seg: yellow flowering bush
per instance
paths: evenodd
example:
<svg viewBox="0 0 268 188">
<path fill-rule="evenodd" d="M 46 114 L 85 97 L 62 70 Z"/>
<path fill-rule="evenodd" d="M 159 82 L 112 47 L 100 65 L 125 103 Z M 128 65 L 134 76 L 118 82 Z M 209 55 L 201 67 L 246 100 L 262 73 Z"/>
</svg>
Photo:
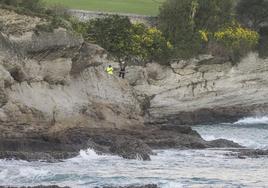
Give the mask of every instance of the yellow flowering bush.
<svg viewBox="0 0 268 188">
<path fill-rule="evenodd" d="M 221 49 L 223 53 L 221 54 L 228 53 L 224 55 L 228 55 L 233 62 L 234 62 L 238 61 L 241 57 L 251 50 L 255 48 L 258 43 L 259 39 L 259 34 L 256 32 L 246 28 L 242 28 L 240 25 L 233 23 L 233 25 L 226 28 L 224 28 L 214 33 L 205 31 L 206 30 L 200 30 L 199 33 L 201 39 L 204 43 L 212 45 L 216 48 L 220 48 L 221 45 Z M 215 49 L 212 50 L 215 51 Z"/>
<path fill-rule="evenodd" d="M 216 41 L 222 44 L 227 48 L 235 49 L 240 48 L 250 48 L 250 49 L 254 47 L 258 44 L 259 36 L 257 32 L 244 28 L 240 27 L 242 26 L 238 26 L 236 27 L 229 27 L 220 31 L 214 33 L 214 37 Z"/>
<path fill-rule="evenodd" d="M 134 24 L 133 27 L 132 44 L 133 42 L 133 51 L 135 52 L 136 56 L 139 56 L 143 61 L 146 60 L 150 60 L 148 61 L 155 60 L 160 60 L 164 58 L 169 56 L 171 51 L 173 48 L 172 44 L 168 41 L 165 38 L 160 30 L 159 30 L 155 27 L 148 28 L 143 24 L 138 23 L 140 24 Z"/>
</svg>

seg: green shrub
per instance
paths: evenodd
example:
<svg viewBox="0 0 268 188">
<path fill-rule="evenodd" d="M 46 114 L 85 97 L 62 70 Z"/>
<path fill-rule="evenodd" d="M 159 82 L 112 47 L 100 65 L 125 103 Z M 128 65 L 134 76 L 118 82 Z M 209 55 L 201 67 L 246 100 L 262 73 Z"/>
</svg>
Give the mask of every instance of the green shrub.
<svg viewBox="0 0 268 188">
<path fill-rule="evenodd" d="M 133 24 L 132 29 L 132 52 L 135 56 L 140 58 L 141 60 L 145 62 L 147 61 L 151 61 L 155 60 L 161 62 L 167 62 L 168 58 L 171 56 L 173 47 L 170 42 L 167 41 L 163 35 L 161 31 L 154 27 L 148 28 L 143 24 Z"/>
<path fill-rule="evenodd" d="M 126 17 L 121 17 L 117 15 L 112 16 L 103 18 L 99 18 L 90 22 L 88 29 L 88 38 L 89 40 L 98 44 L 104 48 L 108 51 L 113 55 L 118 58 L 118 60 L 122 59 L 130 54 L 131 48 L 131 40 L 130 42 L 131 34 L 131 24 L 128 18 Z"/>
<path fill-rule="evenodd" d="M 224 48 L 224 52 L 227 53 L 227 54 L 232 62 L 235 63 L 242 57 L 248 53 L 249 51 L 254 50 L 258 43 L 259 38 L 259 34 L 256 32 L 246 28 L 243 28 L 239 25 L 232 25 L 234 26 L 229 26 L 213 33 L 211 33 L 204 31 L 200 31 L 201 39 L 205 42 L 209 42 L 214 43 L 214 46 L 221 46 Z"/>
<path fill-rule="evenodd" d="M 98 44 L 104 48 L 113 55 L 120 61 L 123 59 L 134 59 L 144 63 L 154 60 L 158 61 L 165 60 L 170 56 L 172 49 L 172 45 L 166 40 L 161 31 L 155 28 L 148 28 L 143 24 L 131 24 L 130 20 L 126 17 L 114 16 L 110 16 L 108 17 L 94 20 L 89 23 L 88 29 L 86 25 L 75 25 L 78 31 L 81 31 L 87 39 L 94 42 Z M 85 29 L 87 31 L 85 34 Z"/>
<path fill-rule="evenodd" d="M 33 12 L 39 12 L 39 13 L 43 11 L 44 11 L 44 2 L 43 4 L 42 0 L 0 0 L 0 4 L 4 4 L 5 5 L 17 7 L 21 9 L 22 10 L 29 10 Z"/>
<path fill-rule="evenodd" d="M 224 26 L 229 24 L 232 19 L 232 13 L 233 1 L 231 0 L 167 0 L 160 9 L 159 22 L 159 29 L 163 32 L 167 39 L 171 41 L 174 46 L 177 56 L 185 58 L 191 57 L 200 53 L 203 52 L 203 45 L 199 35 L 198 31 L 201 30 L 215 31 Z"/>
</svg>

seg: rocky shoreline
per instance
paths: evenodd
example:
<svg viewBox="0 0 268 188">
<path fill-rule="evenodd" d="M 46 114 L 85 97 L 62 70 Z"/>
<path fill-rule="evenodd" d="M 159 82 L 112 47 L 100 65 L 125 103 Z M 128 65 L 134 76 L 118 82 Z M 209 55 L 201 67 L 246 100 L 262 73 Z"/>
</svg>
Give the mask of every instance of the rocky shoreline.
<svg viewBox="0 0 268 188">
<path fill-rule="evenodd" d="M 124 158 L 149 160 L 153 149 L 194 149 L 234 147 L 242 147 L 235 143 L 227 140 L 206 141 L 201 138 L 199 134 L 188 126 L 200 123 L 213 123 L 217 121 L 234 121 L 246 115 L 263 114 L 267 112 L 268 106 L 265 96 L 268 94 L 266 60 L 258 58 L 256 54 L 251 54 L 236 66 L 209 55 L 205 55 L 189 60 L 180 60 L 173 62 L 168 66 L 151 63 L 144 66 L 128 66 L 127 80 L 119 79 L 116 75 L 111 76 L 106 74 L 105 69 L 111 63 L 117 74 L 118 64 L 109 57 L 105 50 L 96 45 L 85 42 L 82 38 L 63 28 L 54 29 L 53 32 L 37 31 L 38 25 L 48 23 L 44 18 L 21 15 L 7 9 L 0 9 L 0 21 L 3 26 L 0 33 L 0 159 L 21 159 L 29 161 L 42 160 L 40 161 L 56 162 L 76 156 L 81 149 L 92 148 L 99 153 L 118 155 Z"/>
<path fill-rule="evenodd" d="M 93 148 L 98 154 L 106 154 L 117 155 L 127 159 L 133 159 L 150 160 L 150 155 L 153 155 L 153 149 L 192 149 L 217 148 L 233 147 L 238 148 L 241 146 L 231 141 L 223 140 L 207 141 L 203 140 L 199 134 L 188 126 L 163 126 L 150 128 L 146 127 L 139 130 L 105 129 L 82 128 L 77 127 L 61 131 L 51 135 L 42 135 L 38 138 L 33 139 L 19 138 L 2 140 L 0 143 L 0 159 L 20 159 L 30 161 L 40 160 L 50 162 L 57 162 L 67 158 L 76 157 L 81 149 Z"/>
</svg>

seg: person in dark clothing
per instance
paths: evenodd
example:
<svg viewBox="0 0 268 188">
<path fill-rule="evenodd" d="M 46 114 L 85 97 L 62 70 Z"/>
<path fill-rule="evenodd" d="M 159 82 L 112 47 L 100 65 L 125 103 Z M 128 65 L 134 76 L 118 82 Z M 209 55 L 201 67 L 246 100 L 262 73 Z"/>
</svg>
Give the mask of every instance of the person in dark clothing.
<svg viewBox="0 0 268 188">
<path fill-rule="evenodd" d="M 126 68 L 125 64 L 123 61 L 122 64 L 120 66 L 119 77 L 122 77 L 124 79 L 125 78 Z"/>
</svg>

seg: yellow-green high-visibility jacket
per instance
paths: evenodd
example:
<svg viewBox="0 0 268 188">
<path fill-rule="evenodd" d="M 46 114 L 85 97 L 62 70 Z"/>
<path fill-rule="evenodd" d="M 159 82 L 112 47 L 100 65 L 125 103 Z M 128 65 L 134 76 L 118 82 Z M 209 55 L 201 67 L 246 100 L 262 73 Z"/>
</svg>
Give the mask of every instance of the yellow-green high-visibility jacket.
<svg viewBox="0 0 268 188">
<path fill-rule="evenodd" d="M 113 75 L 113 67 L 107 67 L 106 70 L 108 74 Z"/>
</svg>

